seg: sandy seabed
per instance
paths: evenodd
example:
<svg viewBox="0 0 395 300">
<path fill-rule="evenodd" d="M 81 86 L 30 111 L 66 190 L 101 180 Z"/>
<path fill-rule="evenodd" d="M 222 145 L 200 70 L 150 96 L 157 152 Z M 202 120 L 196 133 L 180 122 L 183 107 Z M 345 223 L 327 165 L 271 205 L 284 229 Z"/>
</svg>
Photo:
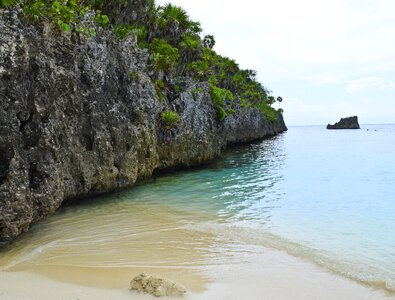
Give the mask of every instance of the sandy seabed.
<svg viewBox="0 0 395 300">
<path fill-rule="evenodd" d="M 183 279 L 182 275 L 172 276 L 171 270 L 118 269 L 114 268 L 82 270 L 77 268 L 47 267 L 34 271 L 0 272 L 0 300 L 66 300 L 148 299 L 155 299 L 151 296 L 138 294 L 128 290 L 129 281 L 142 270 L 153 275 L 165 276 L 186 286 L 188 291 L 183 299 L 238 299 L 303 300 L 331 299 L 338 300 L 364 300 L 395 299 L 395 295 L 388 294 L 381 290 L 376 290 L 325 270 L 313 264 L 279 251 L 264 248 L 259 255 L 254 252 L 254 263 L 248 263 L 244 262 L 211 266 L 206 269 L 206 273 L 211 277 L 210 282 L 203 282 L 199 280 Z"/>
</svg>

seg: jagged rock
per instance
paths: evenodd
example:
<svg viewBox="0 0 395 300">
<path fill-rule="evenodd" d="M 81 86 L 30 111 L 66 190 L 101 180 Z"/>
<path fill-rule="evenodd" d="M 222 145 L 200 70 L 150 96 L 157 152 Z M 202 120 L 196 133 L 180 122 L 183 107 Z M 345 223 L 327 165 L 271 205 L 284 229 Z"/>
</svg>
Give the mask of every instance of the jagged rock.
<svg viewBox="0 0 395 300">
<path fill-rule="evenodd" d="M 360 129 L 360 128 L 358 121 L 358 117 L 356 116 L 352 116 L 354 117 L 342 118 L 341 119 L 341 120 L 333 125 L 329 124 L 327 125 L 327 129 Z"/>
<path fill-rule="evenodd" d="M 0 9 L 0 247 L 10 242 L 36 222 L 54 212 L 65 201 L 124 188 L 152 175 L 156 170 L 193 166 L 217 157 L 227 145 L 259 139 L 277 134 L 287 129 L 281 114 L 276 121 L 268 121 L 256 109 L 235 107 L 236 113 L 228 116 L 224 122 L 219 121 L 216 109 L 212 102 L 209 83 L 199 83 L 185 78 L 179 98 L 160 100 L 148 73 L 147 62 L 148 52 L 138 48 L 135 37 L 129 36 L 120 42 L 109 29 L 96 28 L 97 36 L 88 38 L 73 32 L 60 32 L 54 24 L 33 24 L 28 22 L 21 11 L 16 9 L 7 11 Z M 160 113 L 167 110 L 177 111 L 181 120 L 177 127 L 167 131 L 161 124 Z"/>
<path fill-rule="evenodd" d="M 186 289 L 181 285 L 169 280 L 147 275 L 143 273 L 134 278 L 131 282 L 130 285 L 131 290 L 134 290 L 141 293 L 145 293 L 150 294 L 156 297 L 162 297 L 166 296 L 173 297 L 179 297 L 186 293 Z"/>
</svg>

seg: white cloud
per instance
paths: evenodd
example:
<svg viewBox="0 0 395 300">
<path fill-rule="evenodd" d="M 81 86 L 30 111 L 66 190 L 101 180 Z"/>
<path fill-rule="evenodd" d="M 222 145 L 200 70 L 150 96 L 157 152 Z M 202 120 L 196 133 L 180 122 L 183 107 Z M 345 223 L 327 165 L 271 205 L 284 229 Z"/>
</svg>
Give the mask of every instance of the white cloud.
<svg viewBox="0 0 395 300">
<path fill-rule="evenodd" d="M 378 89 L 384 89 L 395 90 L 395 82 L 392 81 L 384 78 L 374 77 L 363 77 L 365 78 L 360 78 L 355 80 L 351 80 L 346 86 L 345 89 L 346 91 L 351 93 L 356 92 L 360 92 L 365 90 Z"/>
</svg>

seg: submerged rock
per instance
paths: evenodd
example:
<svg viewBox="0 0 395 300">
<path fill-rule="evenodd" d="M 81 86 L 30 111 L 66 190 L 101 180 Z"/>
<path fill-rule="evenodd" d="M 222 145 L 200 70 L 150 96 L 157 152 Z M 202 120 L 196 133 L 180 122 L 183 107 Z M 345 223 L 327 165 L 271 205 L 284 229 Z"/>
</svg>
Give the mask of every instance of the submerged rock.
<svg viewBox="0 0 395 300">
<path fill-rule="evenodd" d="M 145 293 L 150 294 L 156 297 L 162 297 L 166 296 L 175 297 L 179 297 L 186 293 L 186 289 L 181 285 L 169 280 L 147 275 L 143 273 L 133 279 L 130 284 L 130 289 L 141 293 Z"/>
<path fill-rule="evenodd" d="M 358 117 L 356 116 L 352 116 L 354 117 L 341 118 L 341 120 L 333 125 L 329 124 L 327 125 L 327 129 L 360 129 L 360 126 L 358 122 Z"/>
</svg>

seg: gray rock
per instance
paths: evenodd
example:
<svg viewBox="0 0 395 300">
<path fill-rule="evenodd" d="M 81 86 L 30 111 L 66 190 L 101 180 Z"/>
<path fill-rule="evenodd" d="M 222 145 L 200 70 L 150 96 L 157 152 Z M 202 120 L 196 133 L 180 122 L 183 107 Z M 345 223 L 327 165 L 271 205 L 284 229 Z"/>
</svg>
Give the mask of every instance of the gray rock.
<svg viewBox="0 0 395 300">
<path fill-rule="evenodd" d="M 329 124 L 327 125 L 327 129 L 360 129 L 360 128 L 358 121 L 358 117 L 356 116 L 352 116 L 354 117 L 342 118 L 341 119 L 341 120 L 333 125 Z"/>
<path fill-rule="evenodd" d="M 228 117 L 224 122 L 220 122 L 210 96 L 209 84 L 186 79 L 183 91 L 177 99 L 160 101 L 147 70 L 148 51 L 137 48 L 135 37 L 129 36 L 120 43 L 110 30 L 96 28 L 97 36 L 88 39 L 75 33 L 61 32 L 51 24 L 32 25 L 26 21 L 20 10 L 0 11 L 0 246 L 5 245 L 27 230 L 33 224 L 53 213 L 66 201 L 132 186 L 135 182 L 149 177 L 157 170 L 197 165 L 217 157 L 227 145 L 251 141 L 280 133 L 287 129 L 281 114 L 276 121 L 267 121 L 257 110 L 236 108 L 236 114 Z M 167 131 L 161 124 L 160 113 L 169 110 L 177 111 L 182 120 L 176 128 Z M 139 75 L 129 77 L 130 73 Z"/>
<path fill-rule="evenodd" d="M 185 287 L 170 280 L 164 279 L 157 277 L 147 275 L 143 273 L 133 279 L 130 284 L 130 289 L 141 293 L 145 293 L 150 294 L 156 297 L 162 297 L 166 296 L 173 297 L 180 297 L 186 293 Z"/>
</svg>

